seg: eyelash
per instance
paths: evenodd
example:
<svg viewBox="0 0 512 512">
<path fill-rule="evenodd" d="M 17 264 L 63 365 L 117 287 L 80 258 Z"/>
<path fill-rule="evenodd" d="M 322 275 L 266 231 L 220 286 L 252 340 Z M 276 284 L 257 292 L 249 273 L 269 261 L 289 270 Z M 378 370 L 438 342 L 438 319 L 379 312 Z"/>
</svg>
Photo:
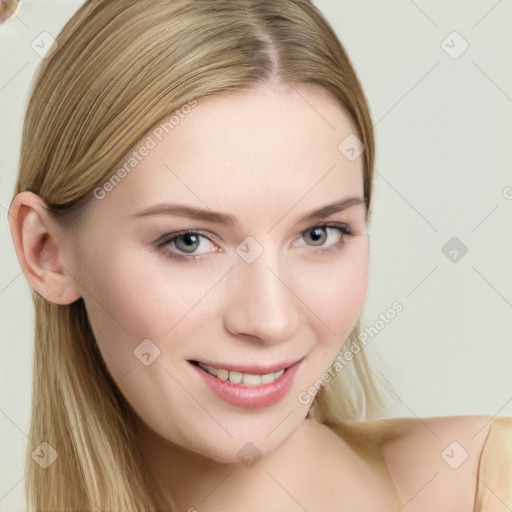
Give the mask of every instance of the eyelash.
<svg viewBox="0 0 512 512">
<path fill-rule="evenodd" d="M 166 254 L 165 255 L 171 259 L 183 262 L 184 261 L 195 261 L 206 255 L 204 254 L 194 256 L 183 254 L 181 257 L 174 253 L 165 250 L 165 247 L 173 241 L 188 234 L 204 237 L 213 242 L 204 232 L 196 230 L 185 230 L 167 234 L 153 242 L 156 249 Z M 315 224 L 301 233 L 303 235 L 317 228 L 336 228 L 345 236 L 352 236 L 353 232 L 346 224 L 334 222 L 324 222 L 326 223 Z M 314 251 L 315 253 L 324 254 L 335 253 L 344 248 L 346 242 L 342 239 L 341 241 L 327 249 L 319 249 Z M 312 248 L 316 246 L 308 246 Z"/>
</svg>

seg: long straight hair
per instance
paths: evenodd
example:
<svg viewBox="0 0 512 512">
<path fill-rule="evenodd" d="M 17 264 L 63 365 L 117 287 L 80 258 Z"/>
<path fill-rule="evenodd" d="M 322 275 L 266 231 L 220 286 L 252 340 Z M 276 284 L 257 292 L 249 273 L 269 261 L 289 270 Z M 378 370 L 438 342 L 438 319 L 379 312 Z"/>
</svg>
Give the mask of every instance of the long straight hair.
<svg viewBox="0 0 512 512">
<path fill-rule="evenodd" d="M 77 11 L 58 36 L 49 56 L 43 61 L 34 81 L 23 130 L 19 173 L 15 192 L 32 191 L 40 196 L 58 221 L 79 220 L 79 213 L 85 211 L 95 189 L 113 174 L 116 164 L 150 129 L 191 101 L 264 85 L 276 79 L 293 87 L 308 86 L 326 92 L 349 117 L 364 147 L 364 195 L 369 219 L 374 159 L 374 136 L 368 105 L 353 66 L 334 32 L 315 6 L 304 0 L 89 0 Z M 136 416 L 102 361 L 89 322 L 82 298 L 67 306 L 51 303 L 32 291 L 35 308 L 35 343 L 33 367 L 33 400 L 27 456 L 26 496 L 29 511 L 155 511 L 164 506 L 163 490 L 152 481 L 133 442 Z M 309 414 L 326 424 L 369 418 L 379 405 L 379 393 L 362 351 L 319 392 Z M 58 451 L 58 462 L 43 470 L 29 455 L 44 440 Z M 350 337 L 357 339 L 359 321 Z"/>
</svg>

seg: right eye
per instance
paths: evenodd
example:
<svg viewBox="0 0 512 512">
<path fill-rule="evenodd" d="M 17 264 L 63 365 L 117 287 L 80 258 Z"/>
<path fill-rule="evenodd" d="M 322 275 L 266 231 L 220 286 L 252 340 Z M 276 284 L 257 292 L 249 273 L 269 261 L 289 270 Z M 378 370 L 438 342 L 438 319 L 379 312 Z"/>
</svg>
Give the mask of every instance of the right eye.
<svg viewBox="0 0 512 512">
<path fill-rule="evenodd" d="M 215 249 L 210 251 L 206 250 L 202 252 L 194 252 L 199 249 L 213 243 L 207 236 L 197 231 L 188 230 L 175 233 L 170 233 L 165 235 L 155 242 L 155 245 L 165 253 L 169 257 L 180 260 L 194 260 L 203 255 L 213 252 L 219 252 L 219 248 L 214 245 Z"/>
</svg>

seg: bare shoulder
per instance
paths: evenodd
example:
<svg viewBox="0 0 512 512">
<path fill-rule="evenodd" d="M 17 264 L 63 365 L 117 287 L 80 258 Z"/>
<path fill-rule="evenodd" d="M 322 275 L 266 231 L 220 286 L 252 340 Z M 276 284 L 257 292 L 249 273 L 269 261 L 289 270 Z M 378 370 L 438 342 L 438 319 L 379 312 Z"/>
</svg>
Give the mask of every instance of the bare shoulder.
<svg viewBox="0 0 512 512">
<path fill-rule="evenodd" d="M 486 416 L 453 416 L 416 419 L 406 419 L 392 420 L 388 427 L 386 438 L 382 445 L 382 452 L 388 470 L 397 490 L 406 506 L 404 511 L 449 510 L 453 512 L 479 510 L 474 506 L 480 486 L 486 485 L 481 481 L 480 463 L 487 440 L 494 441 L 496 425 L 503 429 L 505 424 L 511 425 L 508 418 L 494 418 Z"/>
<path fill-rule="evenodd" d="M 346 424 L 344 437 L 351 438 L 352 443 L 378 450 L 385 462 L 388 472 L 403 505 L 402 512 L 445 511 L 453 512 L 510 511 L 512 496 L 512 419 L 504 417 L 474 416 L 453 416 L 425 418 L 401 418 Z"/>
</svg>

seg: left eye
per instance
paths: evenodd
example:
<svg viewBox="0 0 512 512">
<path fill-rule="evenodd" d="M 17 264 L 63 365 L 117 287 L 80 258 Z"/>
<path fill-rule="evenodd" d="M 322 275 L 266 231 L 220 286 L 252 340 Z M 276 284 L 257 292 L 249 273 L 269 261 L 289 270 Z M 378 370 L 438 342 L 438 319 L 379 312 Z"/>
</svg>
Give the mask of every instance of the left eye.
<svg viewBox="0 0 512 512">
<path fill-rule="evenodd" d="M 302 238 L 307 242 L 310 241 L 307 245 L 311 246 L 330 247 L 339 244 L 343 239 L 343 235 L 350 235 L 350 232 L 346 226 L 331 226 L 323 225 L 321 226 L 316 226 L 306 231 L 302 234 Z M 338 235 L 329 245 L 325 242 L 329 239 L 329 235 L 334 235 Z"/>
</svg>

